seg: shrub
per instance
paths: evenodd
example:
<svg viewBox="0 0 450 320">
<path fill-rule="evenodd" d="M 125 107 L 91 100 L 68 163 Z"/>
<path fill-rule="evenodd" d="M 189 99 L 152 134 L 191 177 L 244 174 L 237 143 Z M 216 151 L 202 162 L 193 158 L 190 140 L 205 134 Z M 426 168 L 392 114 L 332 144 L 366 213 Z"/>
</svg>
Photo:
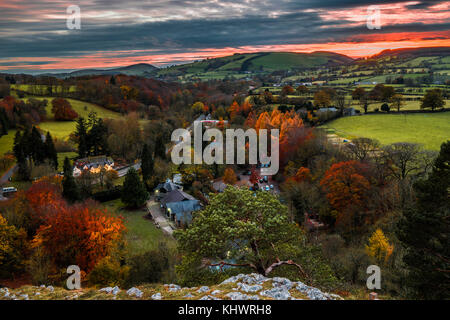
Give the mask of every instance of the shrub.
<svg viewBox="0 0 450 320">
<path fill-rule="evenodd" d="M 127 286 L 137 285 L 143 283 L 170 282 L 175 278 L 174 272 L 175 256 L 167 246 L 165 243 L 160 243 L 157 249 L 133 256 L 127 259 L 127 264 L 130 268 L 127 282 Z"/>
<path fill-rule="evenodd" d="M 388 112 L 390 111 L 390 108 L 388 104 L 387 103 L 383 103 L 381 107 L 381 111 Z"/>
<path fill-rule="evenodd" d="M 124 286 L 129 273 L 130 268 L 127 266 L 121 266 L 120 262 L 116 259 L 110 256 L 107 256 L 98 263 L 88 275 L 88 281 L 90 285 L 103 287 L 108 286 L 117 286 L 122 287 Z"/>
</svg>

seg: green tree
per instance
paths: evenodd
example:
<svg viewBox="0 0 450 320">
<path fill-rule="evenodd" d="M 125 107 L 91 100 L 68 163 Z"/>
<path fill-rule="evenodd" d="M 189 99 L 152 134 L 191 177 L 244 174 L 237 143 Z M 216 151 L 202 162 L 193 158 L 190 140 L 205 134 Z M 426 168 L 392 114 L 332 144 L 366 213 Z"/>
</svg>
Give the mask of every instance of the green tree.
<svg viewBox="0 0 450 320">
<path fill-rule="evenodd" d="M 125 179 L 123 186 L 122 195 L 122 202 L 129 207 L 136 208 L 140 207 L 144 205 L 149 196 L 149 195 L 137 172 L 134 168 L 130 168 L 127 173 Z"/>
<path fill-rule="evenodd" d="M 72 166 L 68 157 L 65 157 L 63 166 L 64 174 L 62 183 L 63 191 L 63 196 L 68 200 L 72 202 L 74 202 L 80 199 L 80 195 L 78 187 L 73 176 L 73 173 Z"/>
<path fill-rule="evenodd" d="M 42 140 L 42 136 L 39 132 L 36 127 L 33 126 L 29 142 L 29 145 L 31 149 L 31 156 L 35 164 L 42 164 L 45 158 L 45 150 L 44 143 Z"/>
<path fill-rule="evenodd" d="M 13 226 L 9 225 L 6 219 L 0 214 L 0 277 L 8 277 L 12 273 L 23 270 L 25 265 L 25 256 L 27 247 L 26 236 L 27 238 L 26 232 L 22 229 L 18 230 Z"/>
<path fill-rule="evenodd" d="M 405 210 L 403 217 L 398 224 L 398 237 L 408 250 L 403 258 L 409 272 L 406 280 L 412 292 L 412 296 L 424 299 L 450 299 L 450 199 L 448 195 L 450 188 L 450 140 L 441 145 L 440 153 L 434 163 L 432 172 L 426 180 L 420 180 L 413 185 L 417 196 L 417 202 L 411 207 Z"/>
<path fill-rule="evenodd" d="M 223 193 L 215 195 L 210 201 L 209 205 L 202 211 L 196 214 L 192 223 L 189 228 L 183 231 L 179 230 L 175 231 L 180 251 L 185 255 L 183 260 L 188 261 L 197 258 L 203 260 L 202 267 L 215 266 L 232 266 L 248 268 L 264 275 L 268 275 L 277 268 L 286 265 L 295 266 L 303 279 L 307 276 L 301 266 L 292 260 L 303 239 L 301 231 L 295 224 L 289 222 L 286 206 L 282 205 L 276 197 L 268 192 L 254 192 L 245 188 L 240 189 L 229 185 Z"/>
<path fill-rule="evenodd" d="M 425 109 L 430 108 L 434 111 L 435 109 L 442 108 L 445 104 L 444 97 L 443 99 L 442 91 L 439 89 L 430 89 L 432 90 L 428 90 L 422 100 L 421 107 L 421 109 Z"/>
<path fill-rule="evenodd" d="M 83 117 L 79 117 L 77 120 L 75 135 L 78 141 L 78 153 L 80 158 L 84 158 L 88 155 L 87 134 L 87 127 L 85 119 Z"/>
<path fill-rule="evenodd" d="M 45 146 L 45 150 L 46 158 L 49 159 L 51 164 L 56 171 L 58 168 L 58 161 L 56 149 L 52 138 L 49 132 L 47 132 L 45 141 L 44 146 Z"/>
<path fill-rule="evenodd" d="M 153 174 L 154 166 L 154 162 L 151 151 L 149 149 L 148 145 L 144 144 L 142 152 L 141 165 L 142 174 L 144 182 L 148 180 Z"/>
</svg>

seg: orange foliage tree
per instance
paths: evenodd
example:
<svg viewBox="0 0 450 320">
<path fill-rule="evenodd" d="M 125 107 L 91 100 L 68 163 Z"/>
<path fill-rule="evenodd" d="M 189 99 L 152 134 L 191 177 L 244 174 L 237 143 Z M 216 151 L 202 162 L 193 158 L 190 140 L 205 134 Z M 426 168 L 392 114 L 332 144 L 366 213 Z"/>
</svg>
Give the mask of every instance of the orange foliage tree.
<svg viewBox="0 0 450 320">
<path fill-rule="evenodd" d="M 309 169 L 305 167 L 300 167 L 297 172 L 294 179 L 298 182 L 305 181 L 311 182 L 311 173 Z"/>
<path fill-rule="evenodd" d="M 74 111 L 70 103 L 70 102 L 63 98 L 56 98 L 52 100 L 52 112 L 54 115 L 54 120 L 67 121 L 73 120 L 79 117 L 76 111 Z"/>
<path fill-rule="evenodd" d="M 228 184 L 233 185 L 235 184 L 237 180 L 236 175 L 233 169 L 231 168 L 226 168 L 224 174 L 223 179 L 224 183 Z"/>
<path fill-rule="evenodd" d="M 351 206 L 358 207 L 363 207 L 364 201 L 370 188 L 370 184 L 364 175 L 366 170 L 366 165 L 354 160 L 333 164 L 326 172 L 320 184 L 327 193 L 327 198 L 331 206 L 339 212 L 337 213 L 342 213 Z"/>
<path fill-rule="evenodd" d="M 32 243 L 34 247 L 42 247 L 56 267 L 63 268 L 73 264 L 78 265 L 84 272 L 89 273 L 92 269 L 100 260 L 108 255 L 116 242 L 122 238 L 123 231 L 125 230 L 123 219 L 109 215 L 105 209 L 101 209 L 91 203 L 85 204 L 78 204 L 71 206 L 63 206 L 53 213 L 47 216 L 46 223 L 40 226 Z"/>
</svg>

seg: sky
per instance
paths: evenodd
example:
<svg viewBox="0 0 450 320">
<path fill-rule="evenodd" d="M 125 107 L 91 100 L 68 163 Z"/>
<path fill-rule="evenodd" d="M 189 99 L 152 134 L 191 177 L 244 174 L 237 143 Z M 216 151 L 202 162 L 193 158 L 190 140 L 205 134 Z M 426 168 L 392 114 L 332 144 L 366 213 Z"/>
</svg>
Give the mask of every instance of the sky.
<svg viewBox="0 0 450 320">
<path fill-rule="evenodd" d="M 385 49 L 442 46 L 450 46 L 450 1 L 431 0 L 411 1 L 393 0 L 254 0 L 92 0 L 69 1 L 55 0 L 0 0 L 0 71 L 15 72 L 54 72 L 87 68 L 109 68 L 139 63 L 148 63 L 160 67 L 203 59 L 229 55 L 235 53 L 279 51 L 301 52 L 332 51 L 356 58 L 373 55 Z M 66 9 L 74 4 L 80 8 L 80 29 L 67 28 L 67 21 L 74 23 L 72 12 Z M 375 8 L 380 14 L 380 29 L 373 28 L 375 20 L 371 18 Z"/>
</svg>

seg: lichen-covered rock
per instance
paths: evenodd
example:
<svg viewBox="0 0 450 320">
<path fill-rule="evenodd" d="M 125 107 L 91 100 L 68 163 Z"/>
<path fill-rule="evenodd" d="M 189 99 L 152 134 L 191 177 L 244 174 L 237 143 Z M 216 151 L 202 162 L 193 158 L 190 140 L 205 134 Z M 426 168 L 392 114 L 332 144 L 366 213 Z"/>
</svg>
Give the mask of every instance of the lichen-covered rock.
<svg viewBox="0 0 450 320">
<path fill-rule="evenodd" d="M 247 293 L 252 292 L 252 293 L 257 292 L 263 289 L 264 288 L 260 285 L 250 285 L 243 283 L 240 282 L 236 285 L 240 288 L 238 289 Z"/>
<path fill-rule="evenodd" d="M 231 292 L 225 295 L 230 298 L 232 300 L 259 300 L 260 298 L 256 295 L 252 295 L 252 296 L 244 294 L 240 292 Z"/>
<path fill-rule="evenodd" d="M 279 287 L 274 287 L 274 288 L 262 291 L 259 294 L 262 296 L 264 296 L 272 298 L 278 300 L 287 300 L 291 298 L 291 295 L 289 291 L 288 292 L 288 287 L 278 286 Z"/>
<path fill-rule="evenodd" d="M 111 287 L 107 287 L 99 289 L 100 292 L 106 292 L 104 293 L 110 294 L 113 290 L 113 288 Z"/>
<path fill-rule="evenodd" d="M 161 293 L 155 293 L 157 294 L 153 294 L 151 297 L 151 299 L 156 300 L 161 300 L 162 298 L 162 297 Z"/>
<path fill-rule="evenodd" d="M 204 293 L 211 290 L 210 289 L 208 286 L 203 286 L 196 291 L 199 293 Z"/>
<path fill-rule="evenodd" d="M 179 285 L 173 284 L 168 284 L 170 285 L 165 285 L 163 286 L 167 287 L 170 292 L 176 292 L 182 289 L 181 288 Z"/>
<path fill-rule="evenodd" d="M 202 297 L 198 300 L 222 300 L 214 296 L 210 295 L 207 295 Z"/>
<path fill-rule="evenodd" d="M 219 290 L 215 290 L 211 292 L 211 295 L 215 295 L 220 293 L 223 291 Z"/>
<path fill-rule="evenodd" d="M 137 288 L 133 287 L 128 290 L 127 291 L 127 295 L 130 296 L 134 296 L 138 298 L 141 298 L 143 296 L 143 292 Z"/>
<path fill-rule="evenodd" d="M 288 289 L 286 290 L 290 290 L 293 286 L 293 283 L 288 279 L 279 277 L 276 277 L 272 278 L 272 286 L 275 287 L 282 287 Z"/>
</svg>

